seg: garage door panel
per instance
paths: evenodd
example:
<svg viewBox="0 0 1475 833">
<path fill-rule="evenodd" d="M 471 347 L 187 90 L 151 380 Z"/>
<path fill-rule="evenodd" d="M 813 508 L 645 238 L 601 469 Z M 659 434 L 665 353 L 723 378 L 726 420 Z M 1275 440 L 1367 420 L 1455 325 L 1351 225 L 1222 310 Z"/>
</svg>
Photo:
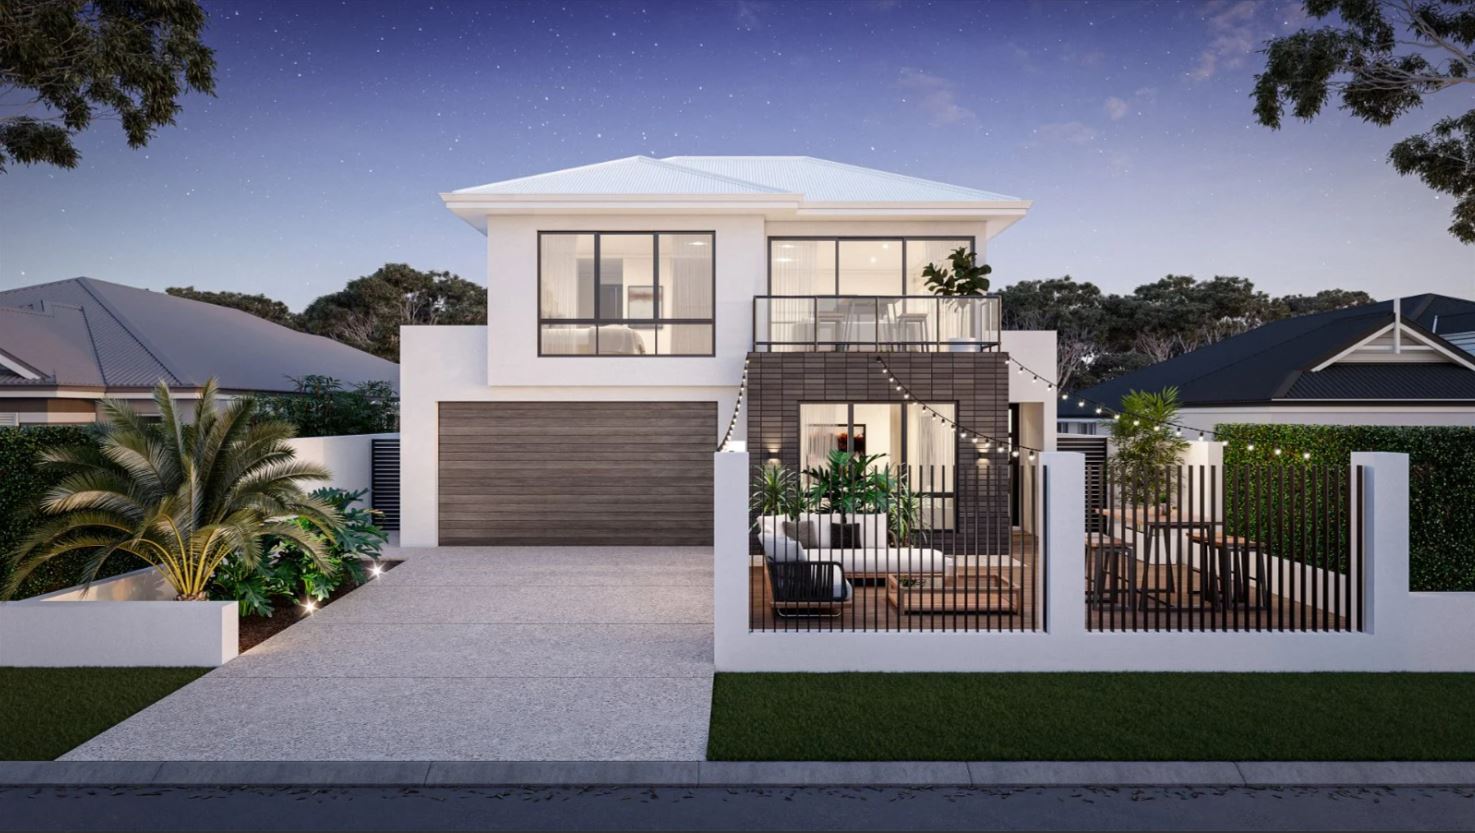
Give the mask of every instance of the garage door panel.
<svg viewBox="0 0 1475 833">
<path fill-rule="evenodd" d="M 712 455 L 716 442 L 717 403 L 476 402 L 440 404 L 439 505 L 441 543 L 448 545 L 612 544 L 617 545 L 707 545 L 711 543 Z"/>
</svg>

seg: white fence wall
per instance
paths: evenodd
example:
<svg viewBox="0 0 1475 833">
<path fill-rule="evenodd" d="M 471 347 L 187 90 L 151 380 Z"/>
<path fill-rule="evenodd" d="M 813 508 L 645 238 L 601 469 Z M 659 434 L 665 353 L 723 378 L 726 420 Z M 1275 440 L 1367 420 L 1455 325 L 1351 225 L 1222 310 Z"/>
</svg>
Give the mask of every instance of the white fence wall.
<svg viewBox="0 0 1475 833">
<path fill-rule="evenodd" d="M 399 433 L 379 433 L 373 434 L 296 438 L 288 441 L 296 453 L 297 459 L 317 463 L 324 466 L 334 475 L 330 480 L 306 484 L 309 489 L 330 486 L 352 491 L 371 490 L 372 479 L 371 444 L 374 439 L 399 438 Z M 370 505 L 371 493 L 366 493 L 362 502 L 365 506 Z"/>
<path fill-rule="evenodd" d="M 715 660 L 718 671 L 1335 671 L 1475 671 L 1475 639 L 1465 638 L 1475 620 L 1475 593 L 1413 593 L 1408 591 L 1408 461 L 1405 454 L 1361 453 L 1352 455 L 1352 466 L 1364 465 L 1366 490 L 1362 505 L 1353 507 L 1355 530 L 1358 511 L 1364 512 L 1365 626 L 1363 633 L 1225 632 L 1088 632 L 1085 626 L 1084 457 L 1075 453 L 1045 453 L 1041 459 L 1046 474 L 1040 480 L 1044 534 L 1042 567 L 1048 600 L 1044 629 L 1037 632 L 781 632 L 749 629 L 748 454 L 730 452 L 715 454 L 714 565 Z"/>
</svg>

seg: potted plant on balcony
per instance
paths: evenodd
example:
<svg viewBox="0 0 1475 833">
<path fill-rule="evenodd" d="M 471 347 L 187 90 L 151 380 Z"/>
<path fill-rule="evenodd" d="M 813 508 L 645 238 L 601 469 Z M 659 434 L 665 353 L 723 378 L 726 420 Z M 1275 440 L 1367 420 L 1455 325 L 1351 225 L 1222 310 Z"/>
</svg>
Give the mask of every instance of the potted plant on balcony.
<svg viewBox="0 0 1475 833">
<path fill-rule="evenodd" d="M 981 349 L 982 339 L 978 331 L 980 322 L 977 316 L 969 316 L 970 309 L 977 309 L 960 299 L 983 297 L 991 286 L 987 276 L 993 271 L 990 265 L 977 263 L 976 254 L 965 247 L 960 247 L 949 254 L 949 265 L 940 267 L 930 262 L 922 272 L 928 289 L 938 298 L 956 299 L 948 303 L 958 318 L 957 336 L 947 338 L 948 349 L 953 352 L 975 352 Z"/>
</svg>

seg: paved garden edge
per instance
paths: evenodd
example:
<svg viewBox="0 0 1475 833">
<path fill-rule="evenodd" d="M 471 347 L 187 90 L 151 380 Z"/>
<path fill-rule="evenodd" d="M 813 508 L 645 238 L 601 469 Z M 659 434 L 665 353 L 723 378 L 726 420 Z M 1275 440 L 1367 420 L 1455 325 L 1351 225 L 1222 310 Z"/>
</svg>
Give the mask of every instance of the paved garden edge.
<svg viewBox="0 0 1475 833">
<path fill-rule="evenodd" d="M 0 762 L 0 787 L 135 786 L 180 787 L 218 786 L 433 787 L 528 786 L 806 787 L 811 786 L 901 787 L 1197 786 L 1206 787 L 1396 786 L 1475 787 L 1475 762 L 490 762 L 376 761 L 354 762 Z"/>
</svg>

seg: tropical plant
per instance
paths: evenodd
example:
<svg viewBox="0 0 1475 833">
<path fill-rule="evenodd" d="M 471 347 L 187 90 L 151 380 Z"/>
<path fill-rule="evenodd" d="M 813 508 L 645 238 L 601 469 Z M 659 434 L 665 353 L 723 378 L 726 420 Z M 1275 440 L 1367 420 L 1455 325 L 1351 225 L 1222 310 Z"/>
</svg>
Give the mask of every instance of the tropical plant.
<svg viewBox="0 0 1475 833">
<path fill-rule="evenodd" d="M 876 509 L 882 511 L 887 515 L 888 529 L 893 544 L 903 546 L 910 544 L 914 536 L 925 536 L 922 522 L 923 504 L 922 497 L 911 487 L 909 475 L 904 469 L 887 466 L 871 475 L 875 495 Z"/>
<path fill-rule="evenodd" d="M 936 297 L 967 297 L 983 295 L 989 290 L 990 282 L 987 276 L 992 273 L 992 267 L 987 264 L 977 264 L 976 254 L 965 247 L 960 247 L 949 254 L 949 266 L 940 267 L 930 262 L 923 270 L 922 275 L 928 288 Z"/>
<path fill-rule="evenodd" d="M 1179 408 L 1177 387 L 1168 387 L 1159 392 L 1132 391 L 1122 398 L 1122 410 L 1111 425 L 1114 448 L 1110 464 L 1112 473 L 1128 502 L 1163 503 L 1170 497 L 1163 486 L 1165 468 L 1176 464 L 1189 443 L 1178 434 L 1176 423 Z"/>
<path fill-rule="evenodd" d="M 805 494 L 800 488 L 798 476 L 791 470 L 780 465 L 771 465 L 761 468 L 754 479 L 750 496 L 750 508 L 757 517 L 774 516 L 795 520 L 808 508 Z"/>
<path fill-rule="evenodd" d="M 808 504 L 821 510 L 849 514 L 861 513 L 876 507 L 879 488 L 870 470 L 882 454 L 867 455 L 838 450 L 830 451 L 825 465 L 805 469 L 802 474 L 808 482 L 806 490 Z"/>
<path fill-rule="evenodd" d="M 211 599 L 239 600 L 241 615 L 271 616 L 281 600 L 324 600 L 342 586 L 362 584 L 369 576 L 369 569 L 377 563 L 388 535 L 374 523 L 375 511 L 358 505 L 367 490 L 351 491 L 335 488 L 320 488 L 311 495 L 331 506 L 343 517 L 333 539 L 323 541 L 325 556 L 320 562 L 291 540 L 269 537 L 264 543 L 265 556 L 250 566 L 238 555 L 233 555 L 223 563 L 210 587 Z M 296 523 L 311 535 L 320 534 L 311 524 L 299 519 Z"/>
<path fill-rule="evenodd" d="M 44 465 L 60 474 L 56 484 L 46 491 L 39 508 L 43 521 L 7 556 L 14 566 L 0 597 L 8 597 L 33 570 L 54 559 L 77 551 L 88 554 L 81 580 L 89 585 L 104 562 L 115 553 L 128 553 L 159 570 L 181 600 L 204 600 L 214 572 L 224 560 L 237 552 L 247 565 L 259 561 L 268 535 L 293 542 L 327 569 L 325 540 L 342 521 L 331 505 L 302 491 L 302 483 L 332 476 L 323 467 L 294 459 L 291 425 L 274 419 L 257 419 L 257 400 L 248 396 L 222 403 L 213 378 L 202 389 L 191 422 L 177 411 L 168 386 L 160 382 L 152 395 L 162 420 L 153 424 L 123 401 L 103 400 L 98 443 L 50 450 L 43 455 Z"/>
</svg>

